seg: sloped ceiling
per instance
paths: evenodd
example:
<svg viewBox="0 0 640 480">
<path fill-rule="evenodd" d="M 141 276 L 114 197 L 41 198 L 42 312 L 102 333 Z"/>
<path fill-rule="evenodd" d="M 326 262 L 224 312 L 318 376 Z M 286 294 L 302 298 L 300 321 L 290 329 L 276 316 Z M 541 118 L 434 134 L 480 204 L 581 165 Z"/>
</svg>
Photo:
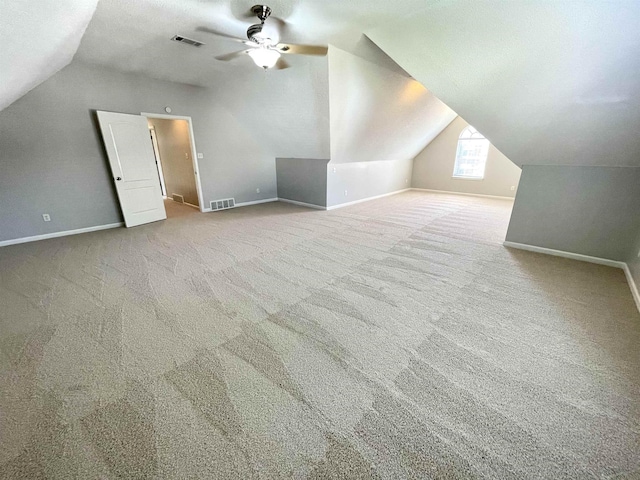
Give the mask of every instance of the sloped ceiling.
<svg viewBox="0 0 640 480">
<path fill-rule="evenodd" d="M 396 67 L 389 68 L 381 66 L 386 64 L 385 54 L 373 45 L 366 50 L 366 58 L 380 61 L 368 61 L 332 46 L 329 51 L 331 162 L 338 163 L 412 159 L 452 121 L 457 115 L 419 83 Z"/>
<path fill-rule="evenodd" d="M 439 4 L 407 17 L 366 32 L 369 37 L 401 66 L 485 135 L 516 164 L 585 165 L 640 166 L 640 69 L 640 2 L 622 0 L 607 2 L 582 1 L 548 2 L 520 2 L 459 0 Z"/>
<path fill-rule="evenodd" d="M 249 25 L 257 22 L 257 17 L 246 16 L 256 0 L 100 0 L 96 12 L 77 53 L 77 59 L 90 63 L 95 63 L 115 69 L 140 73 L 156 78 L 202 86 L 216 86 L 223 82 L 234 82 L 239 76 L 261 74 L 248 57 L 227 62 L 221 62 L 214 59 L 216 55 L 242 50 L 244 46 L 231 40 L 214 36 L 201 29 L 209 29 L 244 38 Z M 396 2 L 381 0 L 320 1 L 316 0 L 267 0 L 267 4 L 272 8 L 272 16 L 286 21 L 280 40 L 285 42 L 325 45 L 331 44 L 348 51 L 354 49 L 365 30 L 399 17 L 399 11 L 410 12 L 424 4 L 424 0 L 403 0 Z M 176 33 L 204 42 L 205 46 L 197 49 L 168 40 Z M 314 62 L 312 58 L 290 55 L 285 58 L 294 68 Z M 285 72 L 269 71 L 266 75 L 277 76 Z M 267 26 L 275 24 L 268 19 Z"/>
<path fill-rule="evenodd" d="M 2 46 L 0 50 L 0 111 L 47 79 L 69 63 L 72 59 L 95 10 L 98 0 L 60 0 L 47 2 L 28 0 L 2 0 L 0 15 L 0 27 L 2 34 Z"/>
<path fill-rule="evenodd" d="M 363 31 L 413 77 L 482 132 L 516 164 L 638 165 L 640 161 L 640 81 L 640 3 L 636 0 L 591 1 L 587 0 L 508 2 L 501 0 L 448 0 L 429 2 L 422 0 L 352 0 L 348 1 L 268 0 L 274 15 L 287 21 L 282 41 L 329 45 L 363 56 L 358 50 Z M 272 142 L 278 156 L 325 155 L 328 125 L 326 69 L 318 59 L 288 55 L 291 70 L 262 72 L 246 58 L 226 63 L 212 57 L 241 48 L 240 44 L 202 32 L 202 26 L 241 37 L 253 19 L 244 16 L 256 0 L 100 0 L 96 8 L 97 0 L 6 0 L 2 2 L 3 47 L 0 51 L 0 110 L 67 64 L 78 47 L 75 60 L 152 77 L 213 88 L 233 111 L 244 109 L 237 117 L 244 122 L 253 122 L 274 133 L 263 141 Z M 192 48 L 168 40 L 177 33 L 206 42 L 202 48 Z M 297 111 L 294 91 L 308 99 Z M 308 132 L 318 126 L 320 138 L 310 138 Z"/>
</svg>

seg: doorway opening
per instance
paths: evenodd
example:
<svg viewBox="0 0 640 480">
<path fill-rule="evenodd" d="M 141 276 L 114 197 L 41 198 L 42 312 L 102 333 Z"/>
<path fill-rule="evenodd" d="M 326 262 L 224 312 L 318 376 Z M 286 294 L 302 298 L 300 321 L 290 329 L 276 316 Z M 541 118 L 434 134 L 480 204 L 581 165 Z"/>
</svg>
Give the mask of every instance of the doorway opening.
<svg viewBox="0 0 640 480">
<path fill-rule="evenodd" d="M 150 139 L 154 152 L 158 175 L 158 182 L 166 205 L 172 202 L 178 203 L 204 211 L 201 186 L 199 178 L 197 158 L 191 118 L 184 116 L 142 113 L 147 119 Z M 170 217 L 175 208 L 170 208 L 166 211 Z"/>
</svg>

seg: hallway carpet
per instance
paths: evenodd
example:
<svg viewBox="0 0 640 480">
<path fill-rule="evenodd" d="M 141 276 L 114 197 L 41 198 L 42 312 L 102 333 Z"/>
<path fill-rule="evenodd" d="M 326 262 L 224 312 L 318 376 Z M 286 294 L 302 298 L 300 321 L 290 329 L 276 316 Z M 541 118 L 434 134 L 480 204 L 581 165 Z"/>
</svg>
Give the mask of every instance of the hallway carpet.
<svg viewBox="0 0 640 480">
<path fill-rule="evenodd" d="M 208 479 L 307 478 L 397 479 L 410 478 L 640 478 L 640 318 L 621 270 L 502 247 L 512 205 L 510 201 L 418 192 L 409 192 L 328 212 L 275 203 L 206 214 L 169 202 L 169 220 L 131 229 L 118 229 L 1 248 L 0 260 L 0 478 L 204 478 Z"/>
</svg>

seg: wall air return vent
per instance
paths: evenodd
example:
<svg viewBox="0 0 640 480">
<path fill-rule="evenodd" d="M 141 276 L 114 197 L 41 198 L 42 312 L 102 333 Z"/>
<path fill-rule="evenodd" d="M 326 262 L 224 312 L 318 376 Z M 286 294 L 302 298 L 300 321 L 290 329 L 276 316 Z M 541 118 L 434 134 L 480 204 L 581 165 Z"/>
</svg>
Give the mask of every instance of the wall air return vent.
<svg viewBox="0 0 640 480">
<path fill-rule="evenodd" d="M 175 194 L 172 194 L 172 199 L 176 202 L 180 203 L 184 203 L 184 197 L 181 195 L 177 194 L 173 193 Z"/>
<path fill-rule="evenodd" d="M 235 200 L 234 198 L 231 198 L 227 199 L 217 200 L 211 201 L 211 209 L 212 211 L 223 210 L 233 208 L 235 207 Z"/>
<path fill-rule="evenodd" d="M 204 43 L 179 35 L 175 35 L 171 40 L 182 43 L 190 45 L 196 47 L 200 47 L 205 44 Z"/>
</svg>

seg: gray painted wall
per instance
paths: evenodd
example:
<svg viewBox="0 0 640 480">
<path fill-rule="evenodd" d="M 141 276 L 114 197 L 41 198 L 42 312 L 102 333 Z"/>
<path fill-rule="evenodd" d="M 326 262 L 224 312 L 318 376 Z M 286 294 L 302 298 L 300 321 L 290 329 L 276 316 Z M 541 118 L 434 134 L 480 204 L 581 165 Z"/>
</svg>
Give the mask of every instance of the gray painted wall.
<svg viewBox="0 0 640 480">
<path fill-rule="evenodd" d="M 271 154 L 273 158 L 330 158 L 330 131 L 328 62 L 327 57 L 303 56 L 304 64 L 281 70 L 270 70 L 266 72 L 254 66 L 247 72 L 234 70 L 234 62 L 227 63 L 221 62 L 228 70 L 225 76 L 210 90 L 213 98 L 239 121 L 244 129 L 248 130 L 263 149 Z"/>
<path fill-rule="evenodd" d="M 515 197 L 516 191 L 511 190 L 512 185 L 517 188 L 521 173 L 521 169 L 500 152 L 495 146 L 491 145 L 489 149 L 484 179 L 480 180 L 473 180 L 453 178 L 453 172 L 459 135 L 468 124 L 464 119 L 458 117 L 417 155 L 414 161 L 412 181 L 412 187 L 475 194 Z"/>
<path fill-rule="evenodd" d="M 319 206 L 323 207 L 327 205 L 327 167 L 328 159 L 283 158 L 276 158 L 277 194 L 279 198 L 292 200 Z"/>
<path fill-rule="evenodd" d="M 628 261 L 636 251 L 637 236 L 640 231 L 640 216 L 637 211 L 640 204 L 640 167 L 547 166 L 525 165 L 523 170 L 506 239 L 508 241 L 554 249 L 620 261 Z"/>
<path fill-rule="evenodd" d="M 149 118 L 148 123 L 155 127 L 157 141 L 162 170 L 168 197 L 172 197 L 175 194 L 182 195 L 185 202 L 194 205 L 199 206 L 191 149 L 191 142 L 188 123 L 186 120 L 173 120 L 154 118 Z"/>
<path fill-rule="evenodd" d="M 76 60 L 45 82 L 0 113 L 0 241 L 10 239 L 106 224 L 122 220 L 100 138 L 97 134 L 92 110 L 104 110 L 135 114 L 143 112 L 164 113 L 165 106 L 171 106 L 173 114 L 192 116 L 197 151 L 205 155 L 198 161 L 205 208 L 211 200 L 232 197 L 239 203 L 277 197 L 275 157 L 329 158 L 329 112 L 328 63 L 326 57 L 304 57 L 305 61 L 287 70 L 265 72 L 257 68 L 235 70 L 233 65 L 212 61 L 220 71 L 210 88 L 192 86 L 120 71 Z M 41 213 L 52 214 L 52 222 L 43 223 Z"/>
<path fill-rule="evenodd" d="M 222 92 L 152 79 L 74 62 L 0 113 L 0 241 L 17 238 L 119 222 L 121 215 L 101 141 L 94 122 L 94 109 L 136 114 L 143 112 L 162 113 L 167 105 L 171 106 L 174 114 L 192 116 L 197 149 L 204 154 L 204 159 L 198 160 L 205 204 L 214 199 L 234 197 L 238 203 L 276 197 L 275 155 L 266 148 L 255 133 L 255 124 L 240 120 L 217 101 Z M 41 213 L 51 214 L 51 222 L 43 222 Z"/>
<path fill-rule="evenodd" d="M 413 162 L 411 158 L 406 160 L 394 160 L 388 161 L 335 163 L 331 162 L 328 164 L 327 185 L 327 206 L 329 207 L 377 196 L 409 188 L 412 172 Z"/>
</svg>

